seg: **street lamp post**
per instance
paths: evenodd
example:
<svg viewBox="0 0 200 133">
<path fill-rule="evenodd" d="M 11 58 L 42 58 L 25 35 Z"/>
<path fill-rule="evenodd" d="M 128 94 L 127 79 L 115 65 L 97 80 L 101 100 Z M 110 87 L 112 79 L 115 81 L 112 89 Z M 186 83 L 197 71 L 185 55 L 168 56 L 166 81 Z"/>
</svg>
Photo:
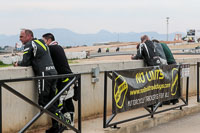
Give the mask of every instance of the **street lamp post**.
<svg viewBox="0 0 200 133">
<path fill-rule="evenodd" d="M 167 42 L 168 40 L 168 27 L 169 21 L 169 17 L 166 17 L 167 25 Z"/>
</svg>

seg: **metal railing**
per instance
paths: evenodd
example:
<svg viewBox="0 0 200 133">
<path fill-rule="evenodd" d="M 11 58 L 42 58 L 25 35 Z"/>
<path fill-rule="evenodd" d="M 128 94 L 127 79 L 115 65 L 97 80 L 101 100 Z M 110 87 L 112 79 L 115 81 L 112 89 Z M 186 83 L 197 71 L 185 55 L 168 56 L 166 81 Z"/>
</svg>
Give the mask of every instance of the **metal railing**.
<svg viewBox="0 0 200 133">
<path fill-rule="evenodd" d="M 197 62 L 197 102 L 200 102 L 199 91 L 199 72 L 200 62 Z"/>
<path fill-rule="evenodd" d="M 81 75 L 79 74 L 65 74 L 63 75 L 56 75 L 40 77 L 21 78 L 15 79 L 10 79 L 0 80 L 0 131 L 1 133 L 3 132 L 2 123 L 2 88 L 4 88 L 10 92 L 17 96 L 21 99 L 39 109 L 40 111 L 19 131 L 19 133 L 23 133 L 39 118 L 45 113 L 60 123 L 71 129 L 77 133 L 81 133 Z M 42 107 L 25 96 L 14 89 L 5 83 L 14 82 L 21 82 L 33 80 L 50 79 L 66 78 L 68 77 L 72 77 L 72 79 L 48 104 L 44 107 Z M 78 128 L 76 128 L 65 122 L 64 120 L 60 119 L 54 114 L 47 110 L 59 99 L 59 98 L 64 92 L 69 90 L 71 85 L 75 83 L 76 82 L 78 82 Z"/>
<path fill-rule="evenodd" d="M 116 128 L 117 128 L 117 125 L 120 124 L 131 121 L 135 120 L 149 116 L 152 118 L 154 117 L 154 114 L 156 114 L 164 112 L 178 108 L 180 108 L 181 111 L 182 109 L 182 107 L 188 105 L 188 99 L 189 77 L 187 77 L 186 86 L 186 93 L 185 100 L 182 95 L 180 98 L 183 102 L 183 104 L 179 105 L 175 105 L 172 107 L 157 111 L 158 107 L 163 103 L 161 102 L 160 102 L 155 105 L 150 107 L 150 109 L 147 107 L 143 107 L 147 110 L 148 114 L 143 115 L 132 118 L 127 119 L 111 123 L 111 121 L 117 116 L 117 112 L 116 114 L 112 112 L 112 114 L 107 120 L 107 84 L 108 76 L 111 80 L 112 79 L 112 75 L 110 74 L 114 71 L 105 71 L 104 76 L 104 107 L 103 112 L 104 110 L 103 119 L 103 128 L 111 127 Z M 182 65 L 180 65 L 180 68 L 178 74 L 179 78 L 178 79 L 179 81 L 178 88 L 180 88 L 180 81 Z M 114 85 L 113 81 L 112 83 L 112 87 Z"/>
</svg>

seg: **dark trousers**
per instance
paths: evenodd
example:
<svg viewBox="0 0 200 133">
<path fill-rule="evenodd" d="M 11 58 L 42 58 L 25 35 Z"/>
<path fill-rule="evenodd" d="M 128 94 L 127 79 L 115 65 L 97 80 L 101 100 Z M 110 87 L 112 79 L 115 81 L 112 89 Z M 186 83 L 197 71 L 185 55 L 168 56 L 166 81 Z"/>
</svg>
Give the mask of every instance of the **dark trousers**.
<svg viewBox="0 0 200 133">
<path fill-rule="evenodd" d="M 38 80 L 38 87 L 39 95 L 39 99 L 38 101 L 39 105 L 43 106 L 43 107 L 52 100 L 55 96 L 56 86 L 56 81 L 58 80 L 53 79 L 49 79 L 47 80 Z M 52 105 L 48 110 L 53 113 L 55 113 L 55 112 L 58 108 L 56 103 Z"/>
</svg>

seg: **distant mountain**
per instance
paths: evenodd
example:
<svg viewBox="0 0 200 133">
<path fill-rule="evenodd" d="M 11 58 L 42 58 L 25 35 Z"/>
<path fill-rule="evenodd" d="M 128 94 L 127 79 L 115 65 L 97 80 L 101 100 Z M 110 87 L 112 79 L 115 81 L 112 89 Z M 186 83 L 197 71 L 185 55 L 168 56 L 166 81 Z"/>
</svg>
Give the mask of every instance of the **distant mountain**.
<svg viewBox="0 0 200 133">
<path fill-rule="evenodd" d="M 35 38 L 41 38 L 44 33 L 46 33 L 50 32 L 54 34 L 56 38 L 57 41 L 63 46 L 68 46 L 93 45 L 94 43 L 105 42 L 114 42 L 118 41 L 123 42 L 133 42 L 140 41 L 140 37 L 145 34 L 149 36 L 151 39 L 155 38 L 159 40 L 166 40 L 166 34 L 160 34 L 156 32 L 148 32 L 134 33 L 136 32 L 122 33 L 111 32 L 104 30 L 102 30 L 97 33 L 93 34 L 82 34 L 76 33 L 67 29 L 57 28 L 55 29 L 35 29 L 33 30 Z M 16 41 L 17 42 L 19 42 L 19 35 L 0 35 L 0 46 L 6 46 L 4 45 L 15 46 Z M 185 33 L 175 32 L 177 33 L 173 33 L 169 34 L 169 40 L 173 40 L 175 35 L 175 34 L 179 33 L 183 35 L 184 37 Z"/>
</svg>

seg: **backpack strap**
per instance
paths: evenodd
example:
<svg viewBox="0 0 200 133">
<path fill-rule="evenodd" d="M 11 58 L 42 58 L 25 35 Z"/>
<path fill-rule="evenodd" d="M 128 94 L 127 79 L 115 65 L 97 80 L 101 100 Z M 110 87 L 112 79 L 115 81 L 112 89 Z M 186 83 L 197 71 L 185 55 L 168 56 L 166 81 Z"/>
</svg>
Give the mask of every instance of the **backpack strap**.
<svg viewBox="0 0 200 133">
<path fill-rule="evenodd" d="M 150 57 L 149 51 L 145 43 L 141 43 L 140 45 L 142 48 L 142 46 L 146 49 L 149 59 Z M 141 50 L 141 49 L 140 48 L 140 50 Z"/>
</svg>

